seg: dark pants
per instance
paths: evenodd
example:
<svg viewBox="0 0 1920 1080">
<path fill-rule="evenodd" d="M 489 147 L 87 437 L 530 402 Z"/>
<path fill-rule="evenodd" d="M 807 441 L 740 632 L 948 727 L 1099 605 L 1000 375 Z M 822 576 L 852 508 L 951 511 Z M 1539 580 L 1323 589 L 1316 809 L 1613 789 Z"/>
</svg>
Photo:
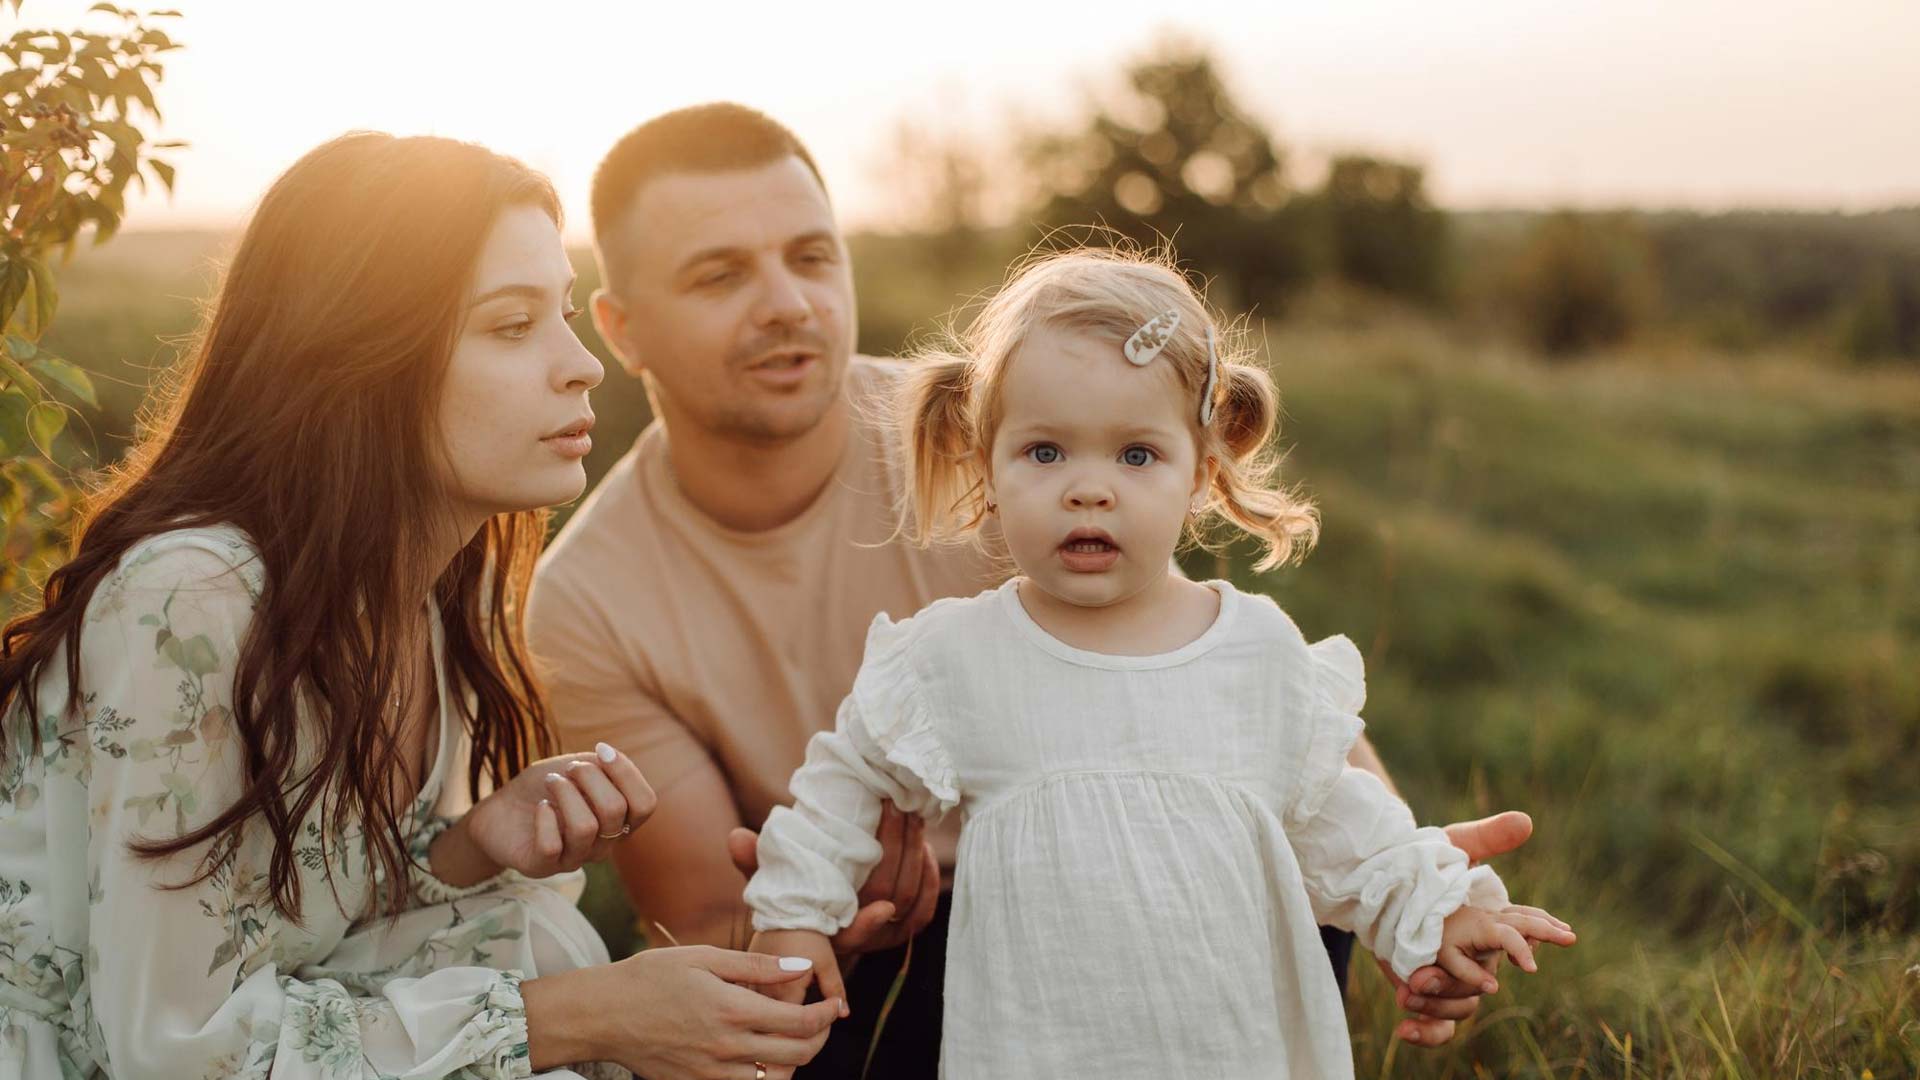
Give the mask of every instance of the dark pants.
<svg viewBox="0 0 1920 1080">
<path fill-rule="evenodd" d="M 938 1069 L 944 977 L 951 893 L 942 893 L 933 922 L 914 940 L 910 969 L 886 1024 L 867 1075 L 871 1080 L 936 1080 Z M 795 1080 L 860 1080 L 878 1016 L 907 951 L 903 948 L 863 956 L 846 980 L 850 1017 L 835 1023 L 819 1056 L 795 1073 Z M 1350 933 L 1323 926 L 1320 932 L 1344 998 L 1354 936 Z"/>
</svg>

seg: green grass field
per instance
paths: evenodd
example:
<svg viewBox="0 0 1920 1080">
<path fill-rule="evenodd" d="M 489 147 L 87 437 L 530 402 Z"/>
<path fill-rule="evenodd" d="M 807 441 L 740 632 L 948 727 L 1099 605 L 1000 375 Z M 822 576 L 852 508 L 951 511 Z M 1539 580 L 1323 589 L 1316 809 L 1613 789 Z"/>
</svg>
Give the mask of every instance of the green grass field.
<svg viewBox="0 0 1920 1080">
<path fill-rule="evenodd" d="M 1511 976 L 1454 1045 L 1439 1051 L 1390 1046 L 1391 998 L 1371 964 L 1356 967 L 1353 1018 L 1360 1076 L 1912 1077 L 1920 1073 L 1920 370 L 1844 368 L 1813 355 L 1718 357 L 1653 345 L 1556 367 L 1450 326 L 1399 312 L 1321 315 L 1307 310 L 1263 332 L 1287 409 L 1288 476 L 1318 500 L 1326 522 L 1320 546 L 1302 566 L 1255 578 L 1242 551 L 1193 555 L 1190 569 L 1274 594 L 1312 637 L 1345 632 L 1368 654 L 1370 733 L 1422 820 L 1440 822 L 1513 807 L 1531 811 L 1540 827 L 1532 845 L 1500 864 L 1516 897 L 1554 909 L 1583 934 L 1577 949 L 1544 957 L 1538 977 Z M 90 421 L 100 446 L 111 452 L 163 351 L 156 338 L 185 331 L 207 286 L 214 237 L 129 235 L 63 271 L 63 304 L 50 345 L 103 375 L 104 412 Z M 911 264 L 896 241 L 858 247 L 865 349 L 885 352 L 953 303 L 961 283 Z M 614 368 L 595 398 L 601 441 L 588 465 L 597 478 L 646 421 L 639 384 Z M 633 941 L 632 928 L 604 873 L 588 905 L 617 951 Z M 595 275 L 582 256 L 582 298 Z"/>
</svg>

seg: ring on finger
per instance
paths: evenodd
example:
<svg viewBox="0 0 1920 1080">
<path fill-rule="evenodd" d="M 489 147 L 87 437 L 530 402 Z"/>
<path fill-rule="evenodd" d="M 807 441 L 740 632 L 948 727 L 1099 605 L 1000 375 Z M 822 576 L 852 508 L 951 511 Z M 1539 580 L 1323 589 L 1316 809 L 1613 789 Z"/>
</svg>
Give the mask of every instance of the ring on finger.
<svg viewBox="0 0 1920 1080">
<path fill-rule="evenodd" d="M 631 822 L 626 822 L 617 832 L 602 834 L 597 834 L 599 839 L 606 840 L 616 839 L 624 837 L 630 834 L 632 830 L 632 826 Z"/>
</svg>

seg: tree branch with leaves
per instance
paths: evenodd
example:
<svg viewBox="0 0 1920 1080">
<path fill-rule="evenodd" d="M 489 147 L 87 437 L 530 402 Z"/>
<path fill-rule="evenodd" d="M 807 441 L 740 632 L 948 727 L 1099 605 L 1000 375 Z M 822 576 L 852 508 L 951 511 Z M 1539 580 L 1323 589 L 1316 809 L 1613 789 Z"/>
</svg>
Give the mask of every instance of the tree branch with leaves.
<svg viewBox="0 0 1920 1080">
<path fill-rule="evenodd" d="M 0 603 L 27 584 L 27 576 L 60 556 L 78 502 L 74 476 L 85 457 L 61 439 L 76 402 L 97 408 L 92 382 L 82 367 L 43 348 L 41 342 L 59 307 L 52 260 L 70 260 L 90 228 L 94 245 L 110 239 L 121 226 L 129 185 L 147 186 L 149 177 L 172 193 L 174 167 L 152 155 L 184 144 L 149 141 L 141 127 L 162 120 L 153 90 L 164 76 L 163 55 L 181 47 L 154 22 L 179 17 L 174 11 L 136 12 L 100 2 L 87 12 L 110 26 L 105 30 L 18 29 L 0 47 L 0 425 Z M 17 18 L 24 0 L 0 0 Z"/>
</svg>

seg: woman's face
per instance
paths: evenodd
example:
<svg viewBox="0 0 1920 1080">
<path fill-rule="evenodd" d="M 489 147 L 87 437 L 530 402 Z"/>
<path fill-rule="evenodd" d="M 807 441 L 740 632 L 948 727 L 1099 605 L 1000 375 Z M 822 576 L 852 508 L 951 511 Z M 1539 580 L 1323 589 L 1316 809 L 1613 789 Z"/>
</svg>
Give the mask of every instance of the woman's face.
<svg viewBox="0 0 1920 1080">
<path fill-rule="evenodd" d="M 480 255 L 441 395 L 438 418 L 449 464 L 454 512 L 473 525 L 495 514 L 526 510 L 572 500 L 583 491 L 586 479 L 582 462 L 591 447 L 588 392 L 602 380 L 604 369 L 570 329 L 574 275 L 554 221 L 536 206 L 517 206 L 506 209 L 495 222 Z"/>
</svg>

